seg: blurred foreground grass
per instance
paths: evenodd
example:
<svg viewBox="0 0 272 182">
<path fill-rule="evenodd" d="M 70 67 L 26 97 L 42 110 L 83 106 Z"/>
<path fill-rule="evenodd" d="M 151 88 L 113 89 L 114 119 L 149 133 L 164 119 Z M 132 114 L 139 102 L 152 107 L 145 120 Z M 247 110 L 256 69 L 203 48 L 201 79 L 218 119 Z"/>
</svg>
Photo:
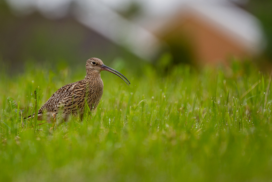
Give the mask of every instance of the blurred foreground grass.
<svg viewBox="0 0 272 182">
<path fill-rule="evenodd" d="M 38 90 L 38 105 L 40 106 L 59 88 L 64 85 L 84 78 L 85 74 L 85 67 L 78 71 L 63 67 L 53 71 L 47 68 L 40 68 L 31 67 L 23 74 L 10 78 L 5 74 L 1 74 L 0 85 L 0 181 L 172 181 L 270 181 L 272 177 L 272 133 L 271 112 L 272 96 L 270 90 L 270 76 L 259 73 L 253 66 L 234 63 L 230 69 L 222 69 L 216 70 L 207 68 L 198 73 L 189 67 L 176 66 L 166 77 L 157 73 L 153 67 L 147 65 L 142 67 L 141 74 L 137 74 L 126 69 L 120 63 L 112 66 L 125 75 L 132 83 L 129 87 L 119 78 L 109 73 L 101 72 L 105 87 L 102 99 L 96 111 L 92 113 L 87 113 L 84 121 L 80 122 L 78 118 L 72 118 L 70 122 L 64 123 L 53 131 L 48 130 L 53 124 L 45 124 L 34 127 L 34 121 L 29 121 L 22 127 L 22 116 L 33 113 L 35 100 L 33 95 L 34 91 Z"/>
</svg>

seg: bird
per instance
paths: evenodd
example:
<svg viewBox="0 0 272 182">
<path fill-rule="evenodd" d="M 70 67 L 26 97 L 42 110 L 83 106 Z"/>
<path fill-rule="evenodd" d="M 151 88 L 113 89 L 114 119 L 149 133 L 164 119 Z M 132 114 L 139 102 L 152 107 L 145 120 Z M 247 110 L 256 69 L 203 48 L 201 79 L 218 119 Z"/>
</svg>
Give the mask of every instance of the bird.
<svg viewBox="0 0 272 182">
<path fill-rule="evenodd" d="M 86 106 L 87 104 L 91 111 L 96 109 L 101 98 L 103 93 L 103 89 L 104 85 L 100 75 L 101 71 L 107 71 L 113 73 L 119 77 L 129 85 L 130 81 L 121 73 L 105 65 L 101 59 L 93 57 L 86 61 L 86 75 L 84 79 L 73 83 L 68 84 L 58 89 L 47 101 L 38 111 L 37 116 L 37 120 L 43 120 L 45 112 L 48 121 L 55 120 L 57 115 L 61 112 L 63 121 L 67 121 L 68 117 L 71 115 L 80 115 L 81 121 L 83 118 L 85 105 Z M 36 114 L 32 114 L 24 119 L 34 118 Z"/>
</svg>

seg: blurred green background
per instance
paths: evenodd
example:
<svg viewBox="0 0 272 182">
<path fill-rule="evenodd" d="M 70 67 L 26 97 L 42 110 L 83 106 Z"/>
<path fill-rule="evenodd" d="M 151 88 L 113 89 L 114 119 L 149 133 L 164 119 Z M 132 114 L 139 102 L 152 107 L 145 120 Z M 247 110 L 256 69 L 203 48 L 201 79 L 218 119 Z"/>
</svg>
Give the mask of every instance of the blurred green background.
<svg viewBox="0 0 272 182">
<path fill-rule="evenodd" d="M 272 25 L 272 13 L 271 9 L 272 5 L 272 1 L 270 0 L 250 0 L 247 6 L 247 9 L 260 20 L 263 30 L 264 31 L 267 43 L 267 46 L 264 52 L 265 57 L 271 62 L 272 58 Z"/>
</svg>

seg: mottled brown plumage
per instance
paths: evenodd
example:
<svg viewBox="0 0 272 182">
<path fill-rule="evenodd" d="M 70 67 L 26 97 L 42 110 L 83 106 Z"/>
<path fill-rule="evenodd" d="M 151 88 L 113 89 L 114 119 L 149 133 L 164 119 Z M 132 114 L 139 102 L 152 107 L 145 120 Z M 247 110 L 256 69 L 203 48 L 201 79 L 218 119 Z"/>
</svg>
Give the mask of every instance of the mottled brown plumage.
<svg viewBox="0 0 272 182">
<path fill-rule="evenodd" d="M 63 115 L 64 120 L 66 120 L 70 114 L 80 114 L 82 119 L 84 108 L 86 104 L 89 106 L 90 110 L 94 110 L 97 106 L 102 96 L 103 92 L 103 82 L 99 73 L 103 70 L 108 71 L 118 76 L 124 80 L 127 84 L 131 84 L 123 75 L 115 70 L 104 65 L 100 59 L 96 58 L 89 58 L 86 63 L 86 75 L 84 79 L 77 82 L 71 83 L 62 87 L 55 92 L 43 106 L 39 109 L 38 114 L 38 119 L 42 120 L 44 113 L 47 113 L 47 118 L 55 118 L 60 111 Z M 27 117 L 30 118 L 34 116 L 34 115 Z"/>
</svg>

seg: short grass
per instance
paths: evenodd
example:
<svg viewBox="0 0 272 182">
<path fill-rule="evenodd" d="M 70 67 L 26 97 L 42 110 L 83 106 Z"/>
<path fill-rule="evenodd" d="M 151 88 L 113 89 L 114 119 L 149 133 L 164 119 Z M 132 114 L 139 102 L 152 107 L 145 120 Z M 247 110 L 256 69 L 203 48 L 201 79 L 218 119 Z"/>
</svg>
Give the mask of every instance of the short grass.
<svg viewBox="0 0 272 182">
<path fill-rule="evenodd" d="M 86 112 L 84 121 L 80 122 L 78 118 L 73 118 L 50 132 L 51 124 L 38 125 L 34 120 L 27 121 L 22 128 L 22 116 L 33 113 L 35 109 L 34 91 L 37 90 L 37 102 L 40 107 L 57 89 L 66 84 L 82 79 L 86 73 L 84 68 L 79 71 L 64 67 L 54 70 L 44 67 L 30 67 L 22 74 L 10 78 L 2 72 L 0 83 L 0 181 L 138 181 L 231 181 L 272 181 L 272 128 L 271 117 L 272 97 L 270 86 L 270 76 L 261 73 L 252 66 L 246 66 L 235 63 L 228 69 L 204 69 L 198 72 L 187 66 L 176 66 L 166 75 L 159 73 L 152 67 L 148 65 L 144 66 L 137 73 L 128 68 L 120 66 L 114 67 L 126 75 L 132 83 L 128 87 L 121 79 L 109 73 L 103 72 L 102 77 L 105 85 L 103 97 L 96 111 L 92 113 Z"/>
</svg>

